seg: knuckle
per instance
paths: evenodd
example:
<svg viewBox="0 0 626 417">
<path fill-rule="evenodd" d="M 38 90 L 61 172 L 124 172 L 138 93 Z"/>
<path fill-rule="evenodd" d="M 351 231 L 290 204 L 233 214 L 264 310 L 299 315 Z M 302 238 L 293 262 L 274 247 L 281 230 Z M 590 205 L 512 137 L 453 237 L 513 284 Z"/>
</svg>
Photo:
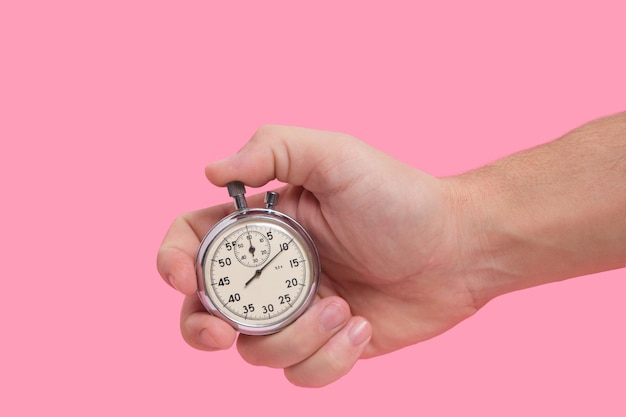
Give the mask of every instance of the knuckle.
<svg viewBox="0 0 626 417">
<path fill-rule="evenodd" d="M 278 126 L 270 124 L 266 124 L 257 128 L 256 132 L 254 134 L 250 140 L 250 142 L 255 143 L 263 143 L 268 141 L 275 136 Z"/>
<path fill-rule="evenodd" d="M 325 360 L 325 367 L 329 375 L 334 375 L 337 379 L 345 375 L 349 372 L 353 365 L 352 361 L 346 360 L 345 356 L 333 351 L 328 351 Z"/>
</svg>

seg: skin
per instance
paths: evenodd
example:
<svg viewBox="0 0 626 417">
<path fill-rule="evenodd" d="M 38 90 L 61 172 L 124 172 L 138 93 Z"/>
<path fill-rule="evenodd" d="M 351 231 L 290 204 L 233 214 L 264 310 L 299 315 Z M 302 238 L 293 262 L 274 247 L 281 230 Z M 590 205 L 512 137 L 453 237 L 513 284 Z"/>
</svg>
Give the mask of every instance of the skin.
<svg viewBox="0 0 626 417">
<path fill-rule="evenodd" d="M 300 221 L 317 243 L 323 268 L 322 285 L 314 305 L 292 325 L 277 334 L 261 337 L 238 335 L 229 325 L 207 313 L 198 300 L 194 264 L 195 255 L 201 238 L 219 219 L 233 211 L 231 203 L 187 213 L 174 220 L 158 252 L 157 267 L 165 281 L 186 295 L 181 312 L 181 333 L 192 347 L 209 351 L 229 348 L 236 341 L 241 358 L 252 364 L 284 369 L 286 378 L 298 386 L 317 387 L 332 383 L 347 373 L 359 359 L 385 354 L 439 335 L 470 316 L 497 295 L 558 280 L 624 266 L 626 258 L 626 112 L 589 123 L 548 144 L 509 157 L 481 169 L 451 178 L 438 179 L 404 164 L 350 136 L 344 134 L 281 126 L 263 126 L 235 156 L 211 164 L 205 169 L 208 180 L 219 187 L 237 179 L 250 186 L 261 186 L 275 178 L 287 184 L 281 190 L 280 210 Z M 250 206 L 262 206 L 262 196 L 254 196 L 248 200 Z"/>
</svg>

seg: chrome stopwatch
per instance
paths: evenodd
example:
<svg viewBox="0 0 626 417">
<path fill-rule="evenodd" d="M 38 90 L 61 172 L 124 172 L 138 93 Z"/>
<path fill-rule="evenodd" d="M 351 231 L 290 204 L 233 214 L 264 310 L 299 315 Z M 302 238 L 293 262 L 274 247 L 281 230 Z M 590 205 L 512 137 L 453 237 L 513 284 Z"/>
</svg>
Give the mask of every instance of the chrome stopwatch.
<svg viewBox="0 0 626 417">
<path fill-rule="evenodd" d="M 198 293 L 203 305 L 209 312 L 231 324 L 235 329 L 244 334 L 263 335 L 274 333 L 295 321 L 313 302 L 320 282 L 321 268 L 317 248 L 307 231 L 294 219 L 274 209 L 278 199 L 278 192 L 267 192 L 265 198 L 266 208 L 248 208 L 245 196 L 245 186 L 240 182 L 228 183 L 228 194 L 234 198 L 236 211 L 222 219 L 208 232 L 201 242 L 196 259 L 196 272 L 198 283 Z"/>
</svg>

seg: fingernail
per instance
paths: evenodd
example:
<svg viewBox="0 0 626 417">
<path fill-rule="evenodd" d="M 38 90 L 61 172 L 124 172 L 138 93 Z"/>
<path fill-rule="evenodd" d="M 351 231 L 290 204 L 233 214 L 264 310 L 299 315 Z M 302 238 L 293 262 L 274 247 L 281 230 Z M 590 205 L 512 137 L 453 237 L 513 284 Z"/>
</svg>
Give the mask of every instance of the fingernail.
<svg viewBox="0 0 626 417">
<path fill-rule="evenodd" d="M 331 331 L 335 329 L 346 321 L 347 317 L 345 312 L 339 304 L 335 303 L 330 303 L 323 311 L 320 318 L 320 323 L 322 327 L 325 331 Z"/>
<path fill-rule="evenodd" d="M 371 326 L 367 320 L 361 319 L 359 322 L 355 323 L 349 331 L 348 335 L 351 342 L 354 346 L 358 346 L 362 344 L 368 340 L 371 336 Z"/>
<path fill-rule="evenodd" d="M 177 287 L 175 278 L 170 273 L 167 278 L 171 286 L 178 291 L 179 291 L 178 287 Z"/>
</svg>

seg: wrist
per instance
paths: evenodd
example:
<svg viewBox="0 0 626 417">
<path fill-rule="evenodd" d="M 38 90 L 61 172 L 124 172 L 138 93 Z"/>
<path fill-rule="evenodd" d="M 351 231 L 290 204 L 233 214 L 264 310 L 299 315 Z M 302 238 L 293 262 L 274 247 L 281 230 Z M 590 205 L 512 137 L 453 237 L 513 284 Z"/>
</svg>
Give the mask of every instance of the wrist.
<svg viewBox="0 0 626 417">
<path fill-rule="evenodd" d="M 592 239 L 584 245 L 585 236 L 577 223 L 590 216 L 569 215 L 567 207 L 553 202 L 559 198 L 542 199 L 543 193 L 533 193 L 533 186 L 517 182 L 509 174 L 504 167 L 496 164 L 449 179 L 453 194 L 459 242 L 464 242 L 461 254 L 466 270 L 468 287 L 472 293 L 477 305 L 482 306 L 494 298 L 507 293 L 598 271 L 593 258 L 599 258 L 605 248 L 601 245 L 594 246 Z"/>
<path fill-rule="evenodd" d="M 477 170 L 445 180 L 448 185 L 453 218 L 457 224 L 458 236 L 468 275 L 468 284 L 479 306 L 504 293 L 547 283 L 626 266 L 626 231 L 624 216 L 626 205 L 626 184 L 623 177 L 625 164 L 622 132 L 626 121 L 606 133 L 597 123 L 576 130 L 556 141 L 512 156 Z"/>
<path fill-rule="evenodd" d="M 457 273 L 464 277 L 468 289 L 472 295 L 476 307 L 480 308 L 492 299 L 506 292 L 506 282 L 512 282 L 516 279 L 510 270 L 502 274 L 501 257 L 504 247 L 508 246 L 505 240 L 497 230 L 500 230 L 498 205 L 485 191 L 493 188 L 489 184 L 490 180 L 486 177 L 480 178 L 472 173 L 442 179 L 447 198 L 448 216 L 454 226 L 455 240 L 458 246 L 455 260 Z"/>
</svg>

